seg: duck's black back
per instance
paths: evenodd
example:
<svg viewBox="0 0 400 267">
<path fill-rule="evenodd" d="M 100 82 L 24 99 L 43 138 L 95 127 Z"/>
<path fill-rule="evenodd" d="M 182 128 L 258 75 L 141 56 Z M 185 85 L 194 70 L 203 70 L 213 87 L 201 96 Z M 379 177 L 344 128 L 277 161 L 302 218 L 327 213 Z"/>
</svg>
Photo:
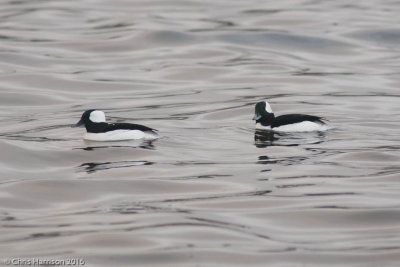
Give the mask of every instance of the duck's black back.
<svg viewBox="0 0 400 267">
<path fill-rule="evenodd" d="M 89 122 L 85 124 L 85 126 L 88 132 L 95 133 L 103 133 L 116 130 L 139 130 L 144 132 L 149 131 L 153 132 L 157 131 L 157 130 L 141 125 L 137 124 L 125 123 L 114 123 L 108 124 L 110 123 L 103 122 L 97 123 Z"/>
<path fill-rule="evenodd" d="M 285 115 L 277 116 L 272 124 L 272 128 L 290 124 L 299 123 L 305 121 L 318 122 L 323 124 L 324 123 L 322 120 L 323 118 L 321 117 L 309 115 L 299 114 L 289 114 Z"/>
<path fill-rule="evenodd" d="M 108 125 L 105 129 L 105 131 L 122 130 L 139 130 L 144 132 L 147 131 L 156 131 L 156 130 L 146 126 L 137 124 L 125 123 L 111 123 L 113 124 L 108 124 Z"/>
</svg>

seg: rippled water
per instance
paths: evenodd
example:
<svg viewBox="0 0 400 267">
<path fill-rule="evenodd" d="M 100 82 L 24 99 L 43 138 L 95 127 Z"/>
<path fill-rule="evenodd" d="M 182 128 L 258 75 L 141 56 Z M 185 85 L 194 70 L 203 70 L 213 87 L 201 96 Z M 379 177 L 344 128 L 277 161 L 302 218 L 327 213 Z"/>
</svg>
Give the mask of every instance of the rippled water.
<svg viewBox="0 0 400 267">
<path fill-rule="evenodd" d="M 5 260 L 20 259 L 84 259 L 87 266 L 193 265 L 198 266 L 248 265 L 273 266 L 343 265 L 350 266 L 394 266 L 400 262 L 400 200 L 399 109 L 400 3 L 396 1 L 176 1 L 38 1 L 1 1 L 0 9 L 0 258 Z M 99 143 L 82 141 L 83 129 L 70 128 L 89 107 L 103 109 L 111 121 L 137 122 L 157 129 L 165 137 L 152 143 L 128 142 Z M 252 117 L 254 103 L 268 98 L 276 114 L 301 113 L 325 116 L 335 129 L 322 133 L 302 133 L 269 136 L 255 132 Z"/>
</svg>

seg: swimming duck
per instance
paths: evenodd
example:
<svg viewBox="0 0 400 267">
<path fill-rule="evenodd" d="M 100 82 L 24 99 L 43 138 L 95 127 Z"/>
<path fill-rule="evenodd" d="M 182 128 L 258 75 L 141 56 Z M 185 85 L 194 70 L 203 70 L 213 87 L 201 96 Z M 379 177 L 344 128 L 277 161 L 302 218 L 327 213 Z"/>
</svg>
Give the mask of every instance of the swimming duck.
<svg viewBox="0 0 400 267">
<path fill-rule="evenodd" d="M 267 101 L 260 101 L 255 106 L 255 114 L 253 118 L 256 122 L 256 129 L 271 130 L 281 132 L 301 132 L 320 131 L 324 131 L 329 129 L 330 127 L 324 122 L 322 117 L 309 115 L 299 114 L 291 114 L 283 115 L 275 117 L 275 116 L 270 105 Z"/>
<path fill-rule="evenodd" d="M 131 140 L 140 139 L 149 140 L 158 138 L 159 136 L 156 132 L 157 130 L 141 125 L 137 124 L 125 123 L 107 123 L 106 121 L 105 112 L 98 110 L 92 109 L 84 112 L 81 117 L 80 121 L 72 127 L 79 127 L 84 126 L 86 129 L 86 133 L 83 138 L 87 140 L 98 141 L 112 141 Z"/>
</svg>

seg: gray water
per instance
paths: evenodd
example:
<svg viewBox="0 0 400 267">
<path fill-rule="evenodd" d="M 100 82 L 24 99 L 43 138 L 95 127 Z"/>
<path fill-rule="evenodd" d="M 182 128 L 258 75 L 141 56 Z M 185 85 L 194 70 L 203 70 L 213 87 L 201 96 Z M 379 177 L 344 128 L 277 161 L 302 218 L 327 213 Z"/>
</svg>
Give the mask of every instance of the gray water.
<svg viewBox="0 0 400 267">
<path fill-rule="evenodd" d="M 0 1 L 0 264 L 34 260 L 83 260 L 86 266 L 349 266 L 400 266 L 400 148 L 399 143 L 400 1 L 203 1 L 93 1 L 31 1 Z M 103 109 L 111 122 L 134 122 L 158 129 L 163 138 L 152 142 L 89 142 L 81 140 L 85 130 L 69 127 L 78 121 L 83 111 L 92 108 Z M 268 99 L 276 115 L 300 113 L 324 116 L 334 129 L 323 133 L 261 134 L 255 132 L 252 118 L 255 103 Z"/>
</svg>

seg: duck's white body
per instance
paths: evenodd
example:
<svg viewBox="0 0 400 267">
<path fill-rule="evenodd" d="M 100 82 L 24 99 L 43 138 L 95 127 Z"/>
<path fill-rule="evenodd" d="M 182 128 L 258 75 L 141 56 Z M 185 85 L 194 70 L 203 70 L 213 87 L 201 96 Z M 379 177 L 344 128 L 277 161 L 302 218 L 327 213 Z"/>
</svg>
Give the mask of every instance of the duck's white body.
<svg viewBox="0 0 400 267">
<path fill-rule="evenodd" d="M 277 127 L 271 128 L 271 126 L 264 126 L 260 123 L 256 123 L 256 129 L 268 130 L 272 130 L 278 132 L 304 132 L 321 131 L 325 131 L 330 129 L 331 128 L 327 125 L 316 122 L 306 121 L 305 121 L 297 123 L 289 124 Z"/>
<path fill-rule="evenodd" d="M 145 140 L 150 140 L 159 138 L 159 136 L 155 134 L 151 133 L 144 132 L 139 130 L 115 130 L 113 131 L 102 133 L 94 133 L 86 132 L 84 136 L 85 141 L 86 140 L 97 141 L 113 141 L 134 140 L 142 139 Z"/>
</svg>

